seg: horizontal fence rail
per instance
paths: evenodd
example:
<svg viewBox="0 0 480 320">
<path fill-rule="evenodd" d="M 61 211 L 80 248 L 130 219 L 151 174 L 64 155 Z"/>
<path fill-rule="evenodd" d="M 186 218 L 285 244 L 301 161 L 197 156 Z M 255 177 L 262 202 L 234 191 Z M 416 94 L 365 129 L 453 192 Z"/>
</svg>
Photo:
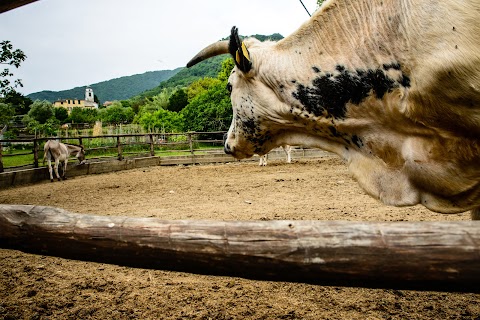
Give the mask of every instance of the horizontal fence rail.
<svg viewBox="0 0 480 320">
<path fill-rule="evenodd" d="M 442 222 L 374 222 L 277 220 L 271 221 L 164 220 L 156 218 L 143 218 L 108 216 L 72 213 L 58 208 L 27 205 L 0 205 L 0 247 L 45 255 L 81 260 L 115 264 L 127 266 L 259 279 L 315 283 L 331 285 L 360 286 L 380 288 L 403 288 L 427 290 L 480 292 L 480 229 L 477 221 Z"/>
<path fill-rule="evenodd" d="M 39 168 L 39 160 L 43 158 L 43 146 L 47 140 L 53 139 L 66 143 L 81 145 L 85 148 L 87 160 L 94 159 L 114 158 L 122 161 L 126 155 L 152 156 L 159 155 L 165 155 L 177 152 L 193 155 L 215 150 L 219 151 L 223 149 L 223 136 L 226 131 L 220 131 L 216 132 L 197 132 L 175 133 L 148 133 L 126 134 L 116 134 L 93 136 L 59 137 L 38 138 L 30 139 L 16 139 L 0 140 L 0 173 L 6 170 L 12 170 L 28 168 Z M 5 165 L 7 158 L 18 158 L 22 156 L 31 156 L 31 159 L 25 160 L 23 164 Z M 117 150 L 108 156 L 102 155 L 99 151 L 107 153 L 112 150 Z"/>
</svg>

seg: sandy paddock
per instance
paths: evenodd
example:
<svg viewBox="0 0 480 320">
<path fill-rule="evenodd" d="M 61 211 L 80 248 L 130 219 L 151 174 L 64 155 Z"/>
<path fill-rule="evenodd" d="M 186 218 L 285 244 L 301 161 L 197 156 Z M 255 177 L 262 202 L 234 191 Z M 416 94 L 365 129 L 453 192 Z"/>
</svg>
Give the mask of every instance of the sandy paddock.
<svg viewBox="0 0 480 320">
<path fill-rule="evenodd" d="M 138 269 L 37 255 L 26 254 L 19 251 L 0 249 L 0 319 L 343 319 L 480 319 L 480 294 L 418 291 L 325 286 L 296 283 L 273 282 L 155 270 Z M 98 175 L 84 176 L 53 183 L 48 182 L 0 190 L 0 203 L 56 206 L 74 212 L 104 215 L 122 215 L 176 219 L 212 219 L 235 220 L 266 219 L 309 219 L 367 221 L 406 221 L 469 220 L 469 214 L 443 215 L 431 212 L 421 207 L 395 208 L 385 206 L 365 194 L 351 178 L 344 164 L 335 156 L 314 160 L 301 160 L 289 165 L 281 161 L 271 161 L 267 167 L 260 167 L 254 162 L 240 162 L 218 165 L 155 167 Z"/>
</svg>

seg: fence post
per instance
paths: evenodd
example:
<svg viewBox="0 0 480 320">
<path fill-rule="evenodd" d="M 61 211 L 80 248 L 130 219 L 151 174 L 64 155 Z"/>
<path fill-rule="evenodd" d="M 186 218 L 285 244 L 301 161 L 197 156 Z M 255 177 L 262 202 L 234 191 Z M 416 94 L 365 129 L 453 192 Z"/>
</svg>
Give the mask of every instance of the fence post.
<svg viewBox="0 0 480 320">
<path fill-rule="evenodd" d="M 122 149 L 120 141 L 120 136 L 117 136 L 117 143 L 118 155 L 118 159 L 120 162 L 123 158 L 122 151 Z"/>
<path fill-rule="evenodd" d="M 153 134 L 150 133 L 149 135 L 150 143 L 150 156 L 155 156 L 154 147 L 154 139 L 153 141 L 154 137 Z"/>
<path fill-rule="evenodd" d="M 3 154 L 3 143 L 0 142 L 0 173 L 4 172 L 3 159 L 2 152 Z"/>
<path fill-rule="evenodd" d="M 82 147 L 83 143 L 82 137 L 80 137 L 78 138 L 79 142 L 79 146 L 80 144 Z"/>
<path fill-rule="evenodd" d="M 192 133 L 190 131 L 188 134 L 188 139 L 190 151 L 193 157 L 194 154 L 193 145 L 192 137 Z"/>
<path fill-rule="evenodd" d="M 33 140 L 34 148 L 33 146 L 34 160 L 34 168 L 38 168 L 39 167 L 38 158 L 38 140 L 36 138 Z"/>
</svg>

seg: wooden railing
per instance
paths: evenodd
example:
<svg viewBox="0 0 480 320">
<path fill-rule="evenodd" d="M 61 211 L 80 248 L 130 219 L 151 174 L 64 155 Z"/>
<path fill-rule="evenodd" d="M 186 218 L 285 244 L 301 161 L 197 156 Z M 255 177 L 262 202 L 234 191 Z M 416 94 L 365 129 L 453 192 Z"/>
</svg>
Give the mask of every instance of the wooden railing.
<svg viewBox="0 0 480 320">
<path fill-rule="evenodd" d="M 183 220 L 167 220 L 156 218 L 117 217 L 101 215 L 92 215 L 69 212 L 59 208 L 28 205 L 0 205 L 0 248 L 13 249 L 31 253 L 134 267 L 240 277 L 255 279 L 316 283 L 324 285 L 401 289 L 476 292 L 480 292 L 480 229 L 477 221 L 409 222 L 308 221 L 292 220 L 247 221 Z"/>
<path fill-rule="evenodd" d="M 116 150 L 117 155 L 113 157 L 119 160 L 123 160 L 126 154 L 133 154 L 154 156 L 158 153 L 166 153 L 174 151 L 185 152 L 194 155 L 200 151 L 204 152 L 210 150 L 203 148 L 197 148 L 200 144 L 204 147 L 210 145 L 216 150 L 221 149 L 223 142 L 224 131 L 216 132 L 197 132 L 175 133 L 161 133 L 127 134 L 92 136 L 62 137 L 55 137 L 28 139 L 18 139 L 0 140 L 0 172 L 4 172 L 5 169 L 14 169 L 28 167 L 39 168 L 39 161 L 43 156 L 43 146 L 46 141 L 52 139 L 67 143 L 82 145 L 85 147 L 86 155 L 87 159 L 92 159 L 92 154 L 100 150 L 107 150 L 111 149 Z M 3 158 L 18 156 L 30 155 L 33 154 L 33 163 L 17 166 L 4 166 Z M 28 149 L 24 152 L 17 153 L 5 152 L 5 148 L 22 144 Z M 144 147 L 143 149 L 135 151 L 127 151 L 126 148 L 135 145 Z M 114 140 L 114 144 L 107 143 Z"/>
</svg>

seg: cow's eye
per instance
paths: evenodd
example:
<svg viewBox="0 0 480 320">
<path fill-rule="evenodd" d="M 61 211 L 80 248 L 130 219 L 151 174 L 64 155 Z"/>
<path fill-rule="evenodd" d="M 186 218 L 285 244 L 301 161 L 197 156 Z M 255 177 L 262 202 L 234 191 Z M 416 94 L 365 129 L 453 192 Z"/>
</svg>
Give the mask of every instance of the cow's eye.
<svg viewBox="0 0 480 320">
<path fill-rule="evenodd" d="M 231 94 L 232 90 L 232 85 L 229 83 L 228 82 L 226 88 Z"/>
</svg>

